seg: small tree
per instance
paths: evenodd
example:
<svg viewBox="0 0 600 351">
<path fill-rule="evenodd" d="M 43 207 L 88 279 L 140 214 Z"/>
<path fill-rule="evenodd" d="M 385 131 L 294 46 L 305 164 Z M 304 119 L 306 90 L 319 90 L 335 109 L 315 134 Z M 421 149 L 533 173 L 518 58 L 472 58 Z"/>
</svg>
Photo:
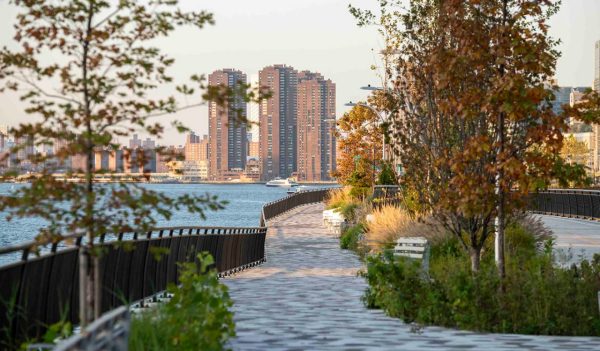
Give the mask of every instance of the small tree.
<svg viewBox="0 0 600 351">
<path fill-rule="evenodd" d="M 378 177 L 377 184 L 382 185 L 397 185 L 398 183 L 396 174 L 393 169 L 392 167 L 389 163 L 385 163 L 382 165 L 382 169 Z"/>
<path fill-rule="evenodd" d="M 80 322 L 83 327 L 100 314 L 99 248 L 94 245 L 94 238 L 101 234 L 133 231 L 144 232 L 156 225 L 158 218 L 170 219 L 172 211 L 184 209 L 204 218 L 204 211 L 220 209 L 225 204 L 209 194 L 199 196 L 191 194 L 175 197 L 160 193 L 139 185 L 118 183 L 112 186 L 96 185 L 95 175 L 107 171 L 97 171 L 94 166 L 94 152 L 99 149 L 114 152 L 122 147 L 120 141 L 132 133 L 141 131 L 159 139 L 165 129 L 157 119 L 181 110 L 202 105 L 199 90 L 205 88 L 203 76 L 191 76 L 191 84 L 174 87 L 179 96 L 157 97 L 156 87 L 173 85 L 173 78 L 167 73 L 174 60 L 149 43 L 155 39 L 167 36 L 180 26 L 185 25 L 200 28 L 213 23 L 212 14 L 205 12 L 187 12 L 180 9 L 177 0 L 110 1 L 106 0 L 12 0 L 21 11 L 17 16 L 14 39 L 20 47 L 17 51 L 4 48 L 0 51 L 0 76 L 2 91 L 9 89 L 22 92 L 21 99 L 28 104 L 27 113 L 38 117 L 36 122 L 22 124 L 12 131 L 17 138 L 25 138 L 38 147 L 55 148 L 52 154 L 30 155 L 27 161 L 35 166 L 37 173 L 29 178 L 30 186 L 17 189 L 10 198 L 0 204 L 0 210 L 9 210 L 11 217 L 37 216 L 47 221 L 37 239 L 40 243 L 60 240 L 63 234 L 83 234 L 86 240 L 80 251 Z M 258 100 L 262 92 L 246 93 L 248 86 L 242 85 L 235 88 L 211 87 L 205 91 L 204 98 L 225 105 L 235 99 Z M 143 168 L 149 156 L 144 152 L 125 150 L 125 161 Z M 61 180 L 52 174 L 73 159 L 83 159 L 84 166 L 73 165 Z M 181 97 L 194 97 L 191 104 L 181 104 Z M 186 130 L 179 122 L 173 122 L 173 127 L 182 132 Z M 165 157 L 174 156 L 158 147 L 157 152 Z M 6 173 L 4 179 L 14 178 L 17 173 Z M 78 178 L 82 182 L 67 182 L 66 178 Z M 13 152 L 25 146 L 20 144 Z M 140 179 L 149 177 L 145 173 Z"/>
<path fill-rule="evenodd" d="M 383 133 L 376 114 L 368 108 L 358 105 L 351 110 L 338 120 L 336 133 L 340 152 L 336 166 L 336 170 L 333 174 L 342 184 L 351 185 L 350 183 L 360 183 L 369 186 L 375 183 L 377 175 L 377 169 L 381 164 Z"/>
<path fill-rule="evenodd" d="M 565 138 L 563 146 L 561 150 L 561 155 L 566 162 L 579 164 L 584 166 L 587 165 L 588 159 L 589 159 L 590 151 L 586 143 L 578 140 L 572 135 L 570 135 L 566 138 Z"/>
</svg>

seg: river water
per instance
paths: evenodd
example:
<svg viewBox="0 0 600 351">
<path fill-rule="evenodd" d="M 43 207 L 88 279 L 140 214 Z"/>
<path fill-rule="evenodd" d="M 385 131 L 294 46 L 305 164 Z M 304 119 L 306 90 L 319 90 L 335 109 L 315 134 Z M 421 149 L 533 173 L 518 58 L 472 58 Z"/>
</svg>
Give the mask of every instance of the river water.
<svg viewBox="0 0 600 351">
<path fill-rule="evenodd" d="M 229 200 L 224 210 L 206 212 L 206 220 L 201 220 L 197 214 L 191 214 L 185 211 L 176 212 L 168 222 L 163 220 L 158 223 L 158 227 L 175 226 L 218 226 L 231 227 L 240 226 L 249 227 L 258 226 L 262 206 L 266 203 L 286 196 L 287 189 L 283 188 L 267 187 L 262 184 L 144 184 L 150 189 L 163 192 L 168 195 L 173 197 L 186 194 L 196 194 L 201 195 L 207 193 L 218 196 L 219 200 Z M 21 218 L 7 221 L 6 212 L 0 212 L 0 247 L 31 240 L 36 236 L 40 228 L 44 227 L 44 222 L 37 218 Z M 19 184 L 0 183 L 0 196 L 8 195 L 15 186 L 24 186 Z M 6 262 L 9 258 L 0 256 L 0 265 Z M 15 255 L 11 255 L 10 261 L 14 260 Z"/>
</svg>

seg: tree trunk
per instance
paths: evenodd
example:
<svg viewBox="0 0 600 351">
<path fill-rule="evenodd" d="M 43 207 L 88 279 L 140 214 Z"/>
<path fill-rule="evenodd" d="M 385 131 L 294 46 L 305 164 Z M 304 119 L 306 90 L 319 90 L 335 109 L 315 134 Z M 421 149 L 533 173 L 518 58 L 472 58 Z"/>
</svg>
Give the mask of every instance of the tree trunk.
<svg viewBox="0 0 600 351">
<path fill-rule="evenodd" d="M 92 36 L 92 21 L 95 9 L 92 1 L 89 2 L 86 33 L 83 39 L 83 53 L 81 62 L 82 70 L 83 97 L 84 107 L 84 114 L 86 125 L 85 144 L 86 148 L 85 150 L 87 159 L 85 172 L 86 190 L 86 197 L 85 220 L 87 242 L 80 248 L 80 324 L 82 329 L 100 315 L 100 278 L 98 262 L 99 261 L 93 249 L 94 231 L 94 203 L 95 203 L 93 186 L 94 180 L 94 143 L 92 137 L 92 126 L 91 99 L 89 90 L 88 75 L 88 69 L 87 65 L 90 41 Z"/>
<path fill-rule="evenodd" d="M 498 151 L 497 160 L 498 172 L 496 178 L 497 214 L 495 222 L 495 259 L 499 275 L 503 279 L 505 276 L 505 262 L 504 247 L 505 240 L 504 236 L 505 216 L 505 199 L 503 185 L 504 173 L 502 167 L 505 138 L 505 116 L 504 112 L 500 112 L 498 116 L 497 136 L 498 146 Z M 503 0 L 503 12 L 502 25 L 506 27 L 508 18 L 508 0 Z M 505 68 L 503 64 L 500 67 L 500 75 L 504 76 L 505 72 Z"/>
<path fill-rule="evenodd" d="M 502 188 L 498 188 L 499 192 L 498 197 L 497 215 L 495 223 L 495 260 L 497 265 L 499 276 L 504 279 L 505 276 L 505 237 L 504 233 L 505 225 L 504 195 Z"/>
<path fill-rule="evenodd" d="M 87 249 L 86 245 L 81 245 L 79 249 L 79 321 L 82 328 L 86 326 L 89 319 L 87 312 L 89 311 L 88 306 L 89 277 L 88 256 Z"/>
<path fill-rule="evenodd" d="M 469 253 L 470 253 L 471 265 L 471 269 L 473 273 L 475 273 L 479 272 L 480 267 L 480 263 L 481 249 L 474 248 L 470 248 Z"/>
</svg>

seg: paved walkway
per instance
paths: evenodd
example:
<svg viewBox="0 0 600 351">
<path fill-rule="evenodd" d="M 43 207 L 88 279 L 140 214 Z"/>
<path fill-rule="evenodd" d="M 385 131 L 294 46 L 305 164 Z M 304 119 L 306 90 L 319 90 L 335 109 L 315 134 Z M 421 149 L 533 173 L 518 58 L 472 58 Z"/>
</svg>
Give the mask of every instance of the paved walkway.
<svg viewBox="0 0 600 351">
<path fill-rule="evenodd" d="M 600 350 L 600 338 L 572 337 L 529 336 L 475 333 L 432 327 L 415 330 L 398 319 L 386 317 L 381 311 L 365 309 L 360 299 L 366 286 L 364 280 L 356 276 L 357 270 L 361 268 L 361 263 L 353 253 L 339 249 L 338 239 L 329 233 L 321 226 L 322 204 L 298 208 L 271 223 L 267 239 L 267 263 L 223 280 L 230 288 L 231 295 L 235 302 L 234 310 L 238 336 L 228 345 L 235 350 L 465 350 Z"/>
<path fill-rule="evenodd" d="M 554 216 L 540 215 L 544 224 L 552 230 L 556 236 L 556 242 L 555 246 L 557 250 L 567 253 L 568 250 L 573 257 L 569 262 L 577 262 L 582 258 L 591 259 L 595 253 L 600 253 L 600 221 L 593 221 L 578 219 L 566 218 Z"/>
</svg>

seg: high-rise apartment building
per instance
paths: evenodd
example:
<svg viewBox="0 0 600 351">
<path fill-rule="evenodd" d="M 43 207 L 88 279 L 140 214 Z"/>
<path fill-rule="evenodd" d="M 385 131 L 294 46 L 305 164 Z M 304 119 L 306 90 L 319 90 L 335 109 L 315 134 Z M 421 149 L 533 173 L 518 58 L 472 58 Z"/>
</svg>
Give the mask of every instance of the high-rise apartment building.
<svg viewBox="0 0 600 351">
<path fill-rule="evenodd" d="M 302 181 L 321 181 L 330 179 L 330 173 L 335 169 L 336 157 L 336 145 L 334 133 L 335 119 L 335 98 L 336 94 L 335 85 L 331 80 L 325 80 L 321 74 L 304 71 L 298 74 L 297 117 L 297 169 L 298 179 Z"/>
<path fill-rule="evenodd" d="M 297 95 L 298 73 L 293 67 L 284 65 L 274 65 L 262 69 L 259 73 L 259 86 L 268 88 L 272 94 L 271 98 L 263 101 L 259 107 L 259 138 L 260 158 L 262 165 L 262 180 L 270 180 L 276 177 L 289 177 L 296 171 L 297 163 L 297 129 Z"/>
<path fill-rule="evenodd" d="M 214 102 L 209 102 L 209 178 L 212 180 L 221 180 L 228 171 L 233 170 L 243 170 L 246 164 L 247 132 L 245 123 L 239 123 L 238 118 L 238 112 L 245 116 L 247 112 L 246 104 L 242 98 L 238 97 L 228 105 L 224 106 L 220 106 Z M 214 72 L 209 75 L 209 85 L 214 86 L 225 85 L 223 86 L 234 87 L 240 82 L 245 84 L 248 81 L 246 75 L 240 71 L 232 69 L 222 69 Z"/>
<path fill-rule="evenodd" d="M 594 62 L 595 72 L 594 87 L 595 91 L 596 91 L 600 92 L 600 40 L 598 40 L 595 44 L 595 58 Z"/>
</svg>

